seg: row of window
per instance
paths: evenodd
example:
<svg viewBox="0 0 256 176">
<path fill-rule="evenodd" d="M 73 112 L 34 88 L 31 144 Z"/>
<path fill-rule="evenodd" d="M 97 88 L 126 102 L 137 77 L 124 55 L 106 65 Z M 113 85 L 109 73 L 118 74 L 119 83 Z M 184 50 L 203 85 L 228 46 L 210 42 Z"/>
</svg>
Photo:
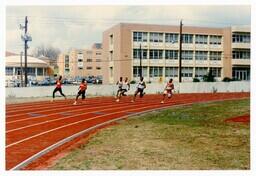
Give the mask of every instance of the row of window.
<svg viewBox="0 0 256 176">
<path fill-rule="evenodd" d="M 209 70 L 208 67 L 195 67 L 195 77 L 202 77 L 208 73 L 208 70 L 211 71 L 214 76 L 217 77 L 221 77 L 221 68 L 210 67 Z M 149 67 L 149 71 L 150 77 L 162 77 L 163 75 L 163 67 Z M 165 77 L 178 77 L 178 67 L 165 67 Z M 193 77 L 193 67 L 182 67 L 181 73 L 182 71 L 182 77 Z M 134 66 L 133 69 L 133 77 L 139 77 L 140 71 L 140 67 L 138 66 Z M 143 77 L 147 77 L 148 75 L 147 76 L 148 67 L 142 67 L 142 73 Z"/>
<path fill-rule="evenodd" d="M 85 68 L 88 70 L 92 70 L 94 68 L 90 66 L 89 66 Z M 101 67 L 96 67 L 96 70 L 101 70 Z M 84 67 L 79 67 L 79 70 L 82 70 L 83 68 Z"/>
<path fill-rule="evenodd" d="M 150 32 L 149 35 L 149 41 L 152 42 L 156 42 L 156 43 L 165 41 L 165 43 L 178 43 L 179 39 L 178 41 L 179 34 L 173 33 L 165 33 L 165 37 L 164 38 L 164 33 Z M 148 33 L 146 32 L 133 32 L 133 41 L 136 42 L 148 42 Z M 208 35 L 195 35 L 195 43 L 198 44 L 208 44 Z M 216 45 L 220 45 L 222 40 L 222 36 L 216 35 L 210 35 L 209 38 L 209 43 L 212 44 Z M 194 34 L 182 34 L 182 43 L 193 43 Z"/>
<path fill-rule="evenodd" d="M 250 33 L 235 33 L 232 35 L 232 39 L 233 43 L 250 43 Z"/>
<path fill-rule="evenodd" d="M 235 51 L 232 51 L 233 60 L 234 59 L 250 59 L 250 50 L 239 50 Z"/>
<path fill-rule="evenodd" d="M 184 50 L 181 55 L 183 60 L 193 60 L 193 56 L 195 55 L 195 60 L 207 60 L 208 58 L 208 53 L 209 55 L 209 59 L 212 60 L 221 60 L 222 54 L 222 52 L 216 51 L 209 51 L 211 52 L 205 51 L 196 51 Z M 178 58 L 178 50 L 165 50 L 165 53 L 164 50 L 149 50 L 149 58 L 152 59 L 164 59 L 162 58 L 168 59 L 172 59 L 177 60 Z M 140 49 L 133 49 L 133 58 L 135 59 L 139 59 L 140 57 Z M 141 50 L 141 55 L 142 59 L 147 59 L 148 54 L 148 50 L 144 49 Z"/>
<path fill-rule="evenodd" d="M 21 71 L 20 67 L 6 67 L 5 70 L 6 75 L 9 76 L 18 75 L 22 72 Z M 36 76 L 36 68 L 28 67 L 27 70 L 27 74 L 30 76 Z M 45 68 L 37 68 L 37 75 L 39 76 L 43 76 L 43 71 L 44 73 L 43 69 Z M 24 72 L 24 67 L 23 70 L 23 75 L 25 71 Z"/>
</svg>

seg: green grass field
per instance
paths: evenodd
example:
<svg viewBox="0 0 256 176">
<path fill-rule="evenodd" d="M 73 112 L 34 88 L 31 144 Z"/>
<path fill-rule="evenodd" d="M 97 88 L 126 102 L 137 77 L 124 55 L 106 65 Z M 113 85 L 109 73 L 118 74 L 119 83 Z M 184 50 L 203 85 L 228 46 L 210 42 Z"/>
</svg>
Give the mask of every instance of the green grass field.
<svg viewBox="0 0 256 176">
<path fill-rule="evenodd" d="M 92 137 L 87 143 L 72 151 L 63 158 L 56 162 L 54 166 L 48 169 L 57 170 L 76 170 L 99 169 L 120 169 L 124 170 L 131 169 L 152 169 L 156 170 L 160 169 L 177 170 L 206 169 L 250 169 L 250 129 L 248 124 L 234 123 L 230 123 L 224 122 L 225 119 L 250 113 L 250 99 L 245 100 L 238 100 L 226 101 L 206 104 L 197 104 L 189 106 L 172 108 L 158 112 L 154 112 L 121 121 L 118 125 L 113 126 L 103 129 Z"/>
</svg>

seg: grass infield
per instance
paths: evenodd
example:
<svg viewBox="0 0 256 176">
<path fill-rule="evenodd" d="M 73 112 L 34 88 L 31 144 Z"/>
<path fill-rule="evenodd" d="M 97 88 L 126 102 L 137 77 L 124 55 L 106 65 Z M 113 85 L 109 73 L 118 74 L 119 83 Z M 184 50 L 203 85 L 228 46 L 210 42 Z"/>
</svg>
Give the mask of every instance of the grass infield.
<svg viewBox="0 0 256 176">
<path fill-rule="evenodd" d="M 250 99 L 244 100 L 235 100 L 212 103 L 198 104 L 182 107 L 176 107 L 156 112 L 149 113 L 124 120 L 119 122 L 119 125 L 111 126 L 101 130 L 90 139 L 78 148 L 74 149 L 64 157 L 56 162 L 54 166 L 48 169 L 55 170 L 73 170 L 102 169 L 106 170 L 111 169 L 134 170 L 140 169 L 163 170 L 182 170 L 205 169 L 250 169 L 250 126 L 247 124 L 239 123 L 225 122 L 225 119 L 250 113 Z"/>
</svg>

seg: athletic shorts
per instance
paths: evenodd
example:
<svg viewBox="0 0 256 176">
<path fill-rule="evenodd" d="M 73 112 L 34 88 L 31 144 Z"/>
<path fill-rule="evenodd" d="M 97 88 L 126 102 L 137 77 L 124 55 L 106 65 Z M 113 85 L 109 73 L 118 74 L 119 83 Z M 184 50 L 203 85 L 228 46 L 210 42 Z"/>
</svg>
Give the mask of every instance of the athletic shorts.
<svg viewBox="0 0 256 176">
<path fill-rule="evenodd" d="M 84 89 L 83 91 L 79 90 L 78 95 L 78 96 L 82 95 L 82 99 L 85 99 L 86 93 L 86 91 Z"/>
</svg>

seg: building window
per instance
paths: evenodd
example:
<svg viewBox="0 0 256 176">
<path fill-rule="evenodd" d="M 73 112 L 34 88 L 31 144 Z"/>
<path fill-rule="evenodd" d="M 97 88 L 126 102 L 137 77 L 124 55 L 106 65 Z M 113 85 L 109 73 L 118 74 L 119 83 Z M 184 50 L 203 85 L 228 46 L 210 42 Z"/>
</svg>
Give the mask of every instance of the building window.
<svg viewBox="0 0 256 176">
<path fill-rule="evenodd" d="M 109 55 L 110 54 L 109 58 L 110 56 L 110 61 L 114 60 L 113 59 L 113 51 L 110 51 Z"/>
<path fill-rule="evenodd" d="M 195 60 L 207 60 L 208 56 L 208 52 L 206 51 L 196 51 L 195 54 Z"/>
<path fill-rule="evenodd" d="M 65 55 L 65 62 L 69 62 L 69 56 L 67 55 Z"/>
<path fill-rule="evenodd" d="M 250 43 L 250 33 L 233 33 L 232 38 L 233 43 Z"/>
<path fill-rule="evenodd" d="M 101 62 L 101 59 L 96 59 L 96 62 Z"/>
<path fill-rule="evenodd" d="M 178 43 L 178 34 L 170 33 L 166 33 L 165 36 L 165 42 L 168 43 Z"/>
<path fill-rule="evenodd" d="M 13 67 L 6 67 L 5 70 L 7 76 L 9 76 L 13 75 Z"/>
<path fill-rule="evenodd" d="M 163 57 L 163 50 L 150 50 L 150 59 L 162 59 Z"/>
<path fill-rule="evenodd" d="M 163 67 L 150 67 L 150 77 L 159 77 L 163 76 Z"/>
<path fill-rule="evenodd" d="M 88 55 L 92 55 L 92 51 L 86 51 L 87 56 Z"/>
<path fill-rule="evenodd" d="M 111 34 L 110 37 L 110 44 L 113 45 L 113 34 Z"/>
<path fill-rule="evenodd" d="M 93 68 L 89 66 L 90 67 L 86 67 L 87 70 L 91 70 Z"/>
<path fill-rule="evenodd" d="M 210 67 L 210 72 L 212 72 L 212 75 L 215 77 L 221 77 L 221 68 L 212 67 L 211 69 Z"/>
<path fill-rule="evenodd" d="M 147 32 L 133 32 L 133 41 L 136 42 L 147 42 Z"/>
<path fill-rule="evenodd" d="M 28 67 L 27 70 L 27 74 L 31 76 L 35 76 L 35 68 Z"/>
<path fill-rule="evenodd" d="M 140 59 L 140 49 L 133 49 L 133 58 L 136 59 Z M 142 59 L 147 59 L 147 50 L 146 49 L 143 49 L 141 50 L 142 54 Z"/>
<path fill-rule="evenodd" d="M 193 68 L 191 67 L 182 67 L 181 72 L 182 72 L 181 75 L 183 77 L 192 77 L 193 75 Z"/>
<path fill-rule="evenodd" d="M 165 53 L 165 59 L 178 59 L 178 51 L 176 50 L 166 50 Z"/>
<path fill-rule="evenodd" d="M 193 35 L 191 34 L 183 34 L 182 37 L 182 43 L 193 43 Z"/>
<path fill-rule="evenodd" d="M 37 68 L 37 75 L 39 76 L 43 76 L 43 68 Z"/>
<path fill-rule="evenodd" d="M 195 38 L 195 43 L 198 44 L 208 44 L 208 36 L 206 35 L 196 35 Z"/>
<path fill-rule="evenodd" d="M 101 67 L 96 67 L 96 70 L 101 70 Z"/>
<path fill-rule="evenodd" d="M 233 59 L 250 59 L 250 50 L 235 50 L 237 51 L 232 51 Z"/>
<path fill-rule="evenodd" d="M 110 77 L 113 77 L 113 67 L 108 68 L 110 69 Z"/>
<path fill-rule="evenodd" d="M 165 67 L 165 77 L 178 77 L 178 67 Z"/>
<path fill-rule="evenodd" d="M 195 77 L 202 77 L 206 75 L 207 75 L 208 68 L 206 67 L 196 67 L 195 70 Z"/>
<path fill-rule="evenodd" d="M 96 51 L 96 55 L 101 55 L 101 53 L 97 52 Z"/>
<path fill-rule="evenodd" d="M 163 33 L 150 33 L 150 42 L 163 42 Z"/>
<path fill-rule="evenodd" d="M 78 62 L 83 62 L 83 60 L 82 59 L 78 59 Z"/>
<path fill-rule="evenodd" d="M 140 77 L 140 67 L 138 66 L 134 66 L 133 69 L 133 77 Z M 142 75 L 143 77 L 147 77 L 147 69 L 149 68 L 145 67 L 142 67 Z"/>
<path fill-rule="evenodd" d="M 185 50 L 183 51 L 182 52 L 182 56 L 181 54 L 182 60 L 193 60 L 193 51 Z"/>
<path fill-rule="evenodd" d="M 218 36 L 212 35 L 210 37 L 210 44 L 217 45 L 221 45 L 222 36 Z"/>
<path fill-rule="evenodd" d="M 87 59 L 87 62 L 92 62 L 92 59 Z"/>
<path fill-rule="evenodd" d="M 210 51 L 210 60 L 221 60 L 221 58 L 222 52 L 216 51 Z"/>
</svg>

